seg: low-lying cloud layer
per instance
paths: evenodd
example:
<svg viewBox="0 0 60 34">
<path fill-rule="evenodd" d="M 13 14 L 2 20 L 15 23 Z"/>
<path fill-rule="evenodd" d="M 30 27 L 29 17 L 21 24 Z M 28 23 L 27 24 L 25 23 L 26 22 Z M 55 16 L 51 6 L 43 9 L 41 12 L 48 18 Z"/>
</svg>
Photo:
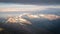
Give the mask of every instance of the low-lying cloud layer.
<svg viewBox="0 0 60 34">
<path fill-rule="evenodd" d="M 45 6 L 41 5 L 43 6 L 37 5 L 28 5 L 16 4 L 8 4 L 10 3 L 6 4 L 4 4 L 4 3 L 0 5 L 0 12 L 7 12 L 20 11 L 36 11 L 40 10 L 38 11 L 44 10 L 48 8 L 60 8 L 60 5 L 55 5 L 57 6 L 53 5 Z"/>
</svg>

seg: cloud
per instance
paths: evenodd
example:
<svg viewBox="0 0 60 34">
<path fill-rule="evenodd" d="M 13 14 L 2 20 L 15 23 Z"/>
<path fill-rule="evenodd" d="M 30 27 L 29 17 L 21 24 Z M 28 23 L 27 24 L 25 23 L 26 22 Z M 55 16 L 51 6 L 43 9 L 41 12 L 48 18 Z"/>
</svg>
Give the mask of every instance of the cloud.
<svg viewBox="0 0 60 34">
<path fill-rule="evenodd" d="M 55 15 L 51 14 L 46 15 L 48 14 L 40 14 L 39 16 L 47 19 L 52 20 L 60 19 L 60 16 Z"/>
<path fill-rule="evenodd" d="M 16 11 L 32 11 L 43 10 L 45 8 L 40 8 L 36 7 L 34 8 L 0 8 L 0 12 L 8 12 L 13 11 L 11 12 Z"/>
<path fill-rule="evenodd" d="M 37 14 L 39 15 L 35 14 L 37 15 L 27 14 L 23 14 L 25 15 L 21 14 L 23 15 L 20 17 L 25 16 L 29 17 L 29 19 L 41 18 L 41 17 L 44 18 L 48 19 L 49 20 L 53 20 L 60 19 L 60 16 L 52 14 Z"/>
<path fill-rule="evenodd" d="M 4 5 L 0 5 L 0 12 L 5 12 L 18 11 L 36 11 L 40 10 L 38 11 L 44 10 L 48 8 L 60 8 L 60 5 L 56 5 L 55 7 L 55 5 L 45 6 L 41 5 L 43 6 L 37 5 L 28 5 L 16 4 L 6 4 L 8 5 L 2 4 Z"/>
<path fill-rule="evenodd" d="M 34 15 L 27 13 L 22 13 L 24 14 L 20 14 L 19 17 L 23 18 L 21 17 L 26 16 L 32 19 L 33 18 L 39 18 L 39 16 L 38 15 Z"/>
<path fill-rule="evenodd" d="M 10 4 L 12 5 L 7 4 L 9 5 L 4 5 L 0 6 L 0 11 L 2 12 L 13 11 L 34 11 L 41 10 L 46 9 L 41 6 L 31 5 L 21 5 L 15 4 L 17 5 L 13 4 L 14 5 Z"/>
</svg>

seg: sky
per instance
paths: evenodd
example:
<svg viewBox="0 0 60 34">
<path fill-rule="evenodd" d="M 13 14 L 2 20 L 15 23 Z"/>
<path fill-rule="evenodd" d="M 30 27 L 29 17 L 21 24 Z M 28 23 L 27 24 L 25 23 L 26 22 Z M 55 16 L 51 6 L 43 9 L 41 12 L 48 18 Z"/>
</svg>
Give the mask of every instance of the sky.
<svg viewBox="0 0 60 34">
<path fill-rule="evenodd" d="M 0 2 L 11 3 L 20 3 L 27 4 L 25 3 L 30 4 L 60 4 L 60 0 L 0 0 Z"/>
<path fill-rule="evenodd" d="M 59 3 L 60 0 L 0 0 L 0 12 L 4 12 L 17 11 L 35 11 L 40 10 L 38 11 L 43 10 L 44 10 L 48 8 L 60 8 L 60 1 Z"/>
</svg>

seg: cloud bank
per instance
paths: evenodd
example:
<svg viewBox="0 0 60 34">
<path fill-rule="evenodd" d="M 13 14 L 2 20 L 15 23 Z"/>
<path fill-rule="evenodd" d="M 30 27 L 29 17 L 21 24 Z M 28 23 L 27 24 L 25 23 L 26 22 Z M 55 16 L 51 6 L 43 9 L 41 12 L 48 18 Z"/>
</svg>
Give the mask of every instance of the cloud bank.
<svg viewBox="0 0 60 34">
<path fill-rule="evenodd" d="M 29 5 L 17 4 L 8 4 L 4 5 L 6 4 L 1 4 L 0 7 L 0 12 L 5 12 L 18 11 L 39 11 L 44 10 L 48 8 L 60 8 L 60 5 L 53 5 L 45 6 L 41 5 L 43 6 L 39 5 Z"/>
</svg>

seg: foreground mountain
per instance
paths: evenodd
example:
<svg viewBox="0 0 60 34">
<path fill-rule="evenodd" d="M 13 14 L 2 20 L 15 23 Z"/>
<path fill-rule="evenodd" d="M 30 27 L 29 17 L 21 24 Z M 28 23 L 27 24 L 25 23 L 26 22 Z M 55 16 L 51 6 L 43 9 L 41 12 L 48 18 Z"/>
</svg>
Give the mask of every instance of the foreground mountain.
<svg viewBox="0 0 60 34">
<path fill-rule="evenodd" d="M 8 17 L 2 19 L 2 18 L 0 18 L 1 20 L 0 21 L 1 22 L 1 25 L 0 26 L 4 28 L 7 28 L 7 31 L 10 31 L 12 33 L 11 31 L 15 31 L 15 32 L 18 31 L 17 33 L 24 33 L 25 34 L 26 33 L 26 34 L 55 34 L 55 33 L 59 33 L 59 27 L 60 25 L 59 24 L 60 24 L 60 21 L 59 21 L 60 20 L 60 16 L 57 15 L 54 15 L 54 14 L 35 14 L 34 16 L 33 14 L 24 13 L 19 15 L 19 16 L 8 16 Z M 21 31 L 21 32 L 18 32 Z M 9 30 L 9 29 L 11 29 Z M 25 31 L 23 32 L 23 31 Z M 57 30 L 57 31 L 56 31 Z M 24 32 L 25 32 L 25 33 Z"/>
</svg>

